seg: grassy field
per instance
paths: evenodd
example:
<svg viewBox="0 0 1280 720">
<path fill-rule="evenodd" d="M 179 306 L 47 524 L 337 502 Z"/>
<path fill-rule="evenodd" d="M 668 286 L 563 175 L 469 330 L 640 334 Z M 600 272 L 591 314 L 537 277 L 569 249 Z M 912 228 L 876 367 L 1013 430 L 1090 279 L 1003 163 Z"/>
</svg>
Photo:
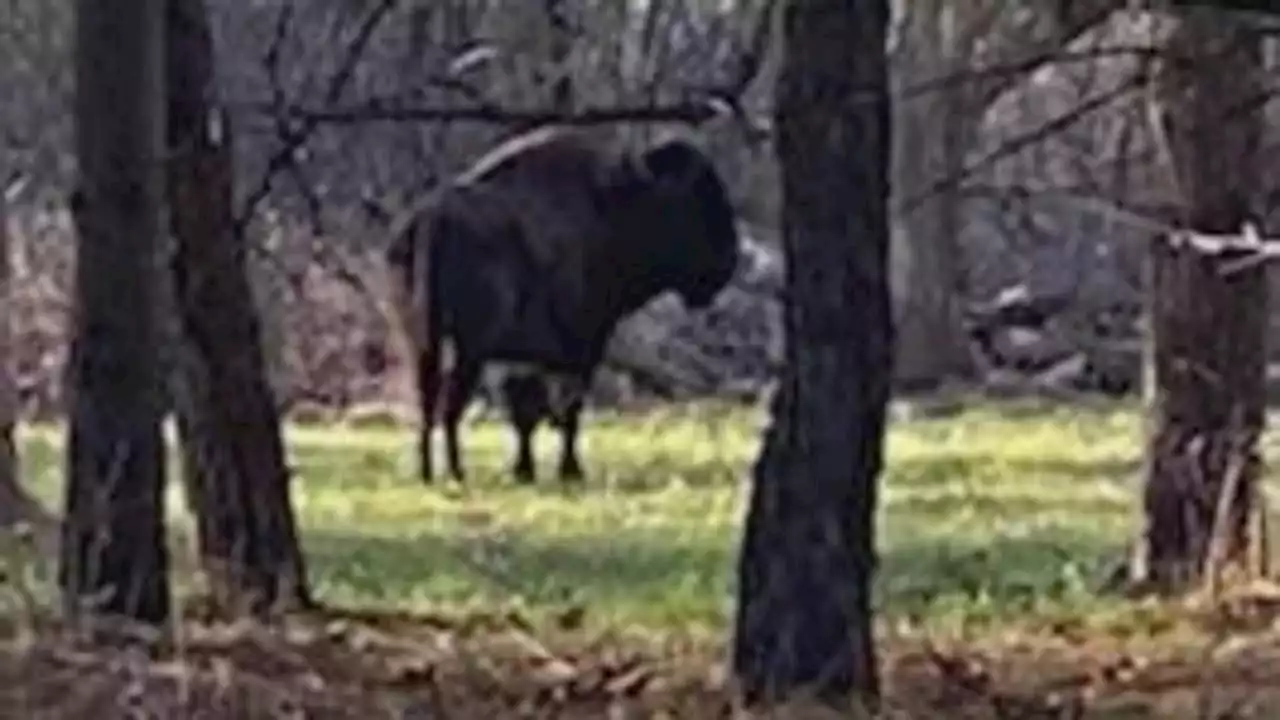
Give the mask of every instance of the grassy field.
<svg viewBox="0 0 1280 720">
<path fill-rule="evenodd" d="M 502 607 L 539 623 L 583 610 L 588 632 L 617 632 L 713 647 L 722 638 L 731 608 L 734 567 L 746 482 L 764 418 L 746 411 L 704 407 L 666 409 L 641 416 L 592 418 L 587 427 L 583 458 L 589 475 L 585 490 L 569 493 L 553 477 L 558 441 L 548 432 L 540 440 L 540 486 L 517 488 L 505 471 L 510 458 L 505 428 L 481 423 L 465 435 L 471 478 L 465 490 L 443 482 L 426 489 L 413 476 L 411 435 L 404 429 L 293 428 L 288 435 L 297 478 L 294 497 L 315 592 L 324 603 L 349 608 L 415 613 Z M 1091 637 L 1155 639 L 1175 623 L 1165 611 L 1099 596 L 1095 587 L 1136 531 L 1140 418 L 1124 409 L 971 412 L 943 420 L 896 422 L 889 437 L 880 526 L 881 568 L 876 598 L 887 646 L 923 637 L 980 644 L 998 637 L 1062 637 L 1071 629 Z M 28 429 L 23 444 L 34 489 L 51 503 L 59 497 L 60 443 L 57 431 Z M 180 527 L 180 497 L 175 489 L 170 504 Z"/>
<path fill-rule="evenodd" d="M 539 448 L 542 479 L 538 488 L 517 488 L 505 471 L 510 461 L 506 429 L 495 423 L 476 424 L 465 437 L 471 474 L 467 487 L 423 487 L 413 475 L 412 435 L 400 429 L 292 429 L 289 438 L 297 476 L 294 498 L 317 594 L 340 605 L 416 610 L 445 604 L 517 604 L 535 612 L 581 603 L 603 624 L 718 633 L 727 618 L 745 489 L 763 418 L 740 410 L 685 408 L 642 417 L 593 419 L 586 433 L 584 460 L 591 475 L 584 490 L 569 494 L 553 478 L 558 438 L 544 431 Z M 980 411 L 950 420 L 898 424 L 891 433 L 883 498 L 879 608 L 890 618 L 958 628 L 1035 614 L 1093 611 L 1091 587 L 1101 560 L 1114 560 L 1132 530 L 1137 429 L 1133 415 L 1120 412 L 1079 414 L 1063 412 L 1018 418 Z M 24 449 L 40 496 L 56 502 L 61 471 L 58 433 L 39 430 L 29 433 Z M 169 505 L 177 517 L 181 499 L 176 488 Z"/>
</svg>

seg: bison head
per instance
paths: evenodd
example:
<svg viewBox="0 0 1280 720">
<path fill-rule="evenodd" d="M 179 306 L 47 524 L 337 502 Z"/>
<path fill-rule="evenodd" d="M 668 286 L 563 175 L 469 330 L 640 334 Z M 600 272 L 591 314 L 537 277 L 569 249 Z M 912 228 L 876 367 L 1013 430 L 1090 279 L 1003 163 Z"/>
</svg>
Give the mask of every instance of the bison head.
<svg viewBox="0 0 1280 720">
<path fill-rule="evenodd" d="M 700 309 L 708 308 L 732 278 L 740 260 L 740 240 L 734 211 L 724 184 L 709 157 L 688 141 L 673 139 L 656 144 L 630 159 L 627 172 L 633 189 L 641 199 L 644 217 L 630 231 L 645 233 L 644 243 L 654 270 L 681 298 L 687 308 Z"/>
</svg>

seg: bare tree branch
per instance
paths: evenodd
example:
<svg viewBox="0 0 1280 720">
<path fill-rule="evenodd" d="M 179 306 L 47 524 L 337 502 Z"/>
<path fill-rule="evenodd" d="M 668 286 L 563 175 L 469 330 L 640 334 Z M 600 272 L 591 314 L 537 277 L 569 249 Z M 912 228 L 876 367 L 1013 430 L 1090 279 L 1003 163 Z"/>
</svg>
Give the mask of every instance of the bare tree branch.
<svg viewBox="0 0 1280 720">
<path fill-rule="evenodd" d="M 940 179 L 916 195 L 907 197 L 895 208 L 896 212 L 909 213 L 937 194 L 958 185 L 981 170 L 1004 158 L 1009 157 L 1054 135 L 1081 121 L 1086 116 L 1112 103 L 1139 86 L 1130 80 L 1085 102 L 1070 112 L 1062 114 L 1021 135 L 1010 140 L 973 163 L 967 164 L 958 171 Z"/>
<path fill-rule="evenodd" d="M 261 179 L 247 196 L 236 222 L 236 232 L 243 232 L 251 221 L 257 207 L 271 192 L 275 176 L 297 162 L 298 153 L 311 138 L 320 125 L 320 121 L 299 117 L 294 113 L 287 113 L 283 107 L 273 103 L 269 111 L 272 116 L 279 117 L 286 116 L 298 122 L 297 126 L 285 126 L 287 131 L 281 138 L 281 145 L 269 159 Z M 326 105 L 335 103 L 345 91 L 377 28 L 397 4 L 399 0 L 380 0 L 368 13 L 358 27 L 352 42 L 348 45 L 337 70 L 329 79 L 321 101 Z M 277 93 L 278 98 L 284 96 L 282 91 Z M 277 78 L 273 78 L 273 84 L 277 84 Z"/>
<path fill-rule="evenodd" d="M 1062 66 L 1075 63 L 1094 62 L 1110 58 L 1126 58 L 1153 59 L 1159 56 L 1159 49 L 1144 45 L 1117 45 L 1074 52 L 1062 50 L 1053 53 L 1000 64 L 985 64 L 980 67 L 963 67 L 936 77 L 907 86 L 895 99 L 899 101 L 909 100 L 922 95 L 941 91 L 959 84 L 970 83 L 980 88 L 991 83 L 1012 86 L 1034 71 L 1049 65 Z M 979 106 L 979 111 L 989 103 Z"/>
<path fill-rule="evenodd" d="M 1106 20 L 1117 10 L 1123 9 L 1124 3 L 1119 0 L 1069 0 L 1057 4 L 1059 8 L 1055 19 L 1056 31 L 1030 47 L 1020 44 L 1000 44 L 1005 35 L 998 33 L 990 36 L 986 67 L 1007 67 L 1015 65 L 1031 68 L 1039 67 L 1054 61 L 1062 52 L 1066 45 Z M 977 107 L 986 107 L 1011 88 L 1017 81 L 1017 76 L 987 74 L 984 81 L 974 89 Z"/>
<path fill-rule="evenodd" d="M 655 102 L 626 106 L 587 108 L 573 111 L 507 109 L 485 98 L 480 90 L 450 74 L 431 77 L 428 84 L 436 88 L 455 90 L 469 101 L 464 105 L 418 103 L 407 97 L 371 97 L 346 107 L 336 106 L 343 87 L 380 17 L 376 11 L 393 5 L 397 0 L 384 0 L 366 20 L 346 56 L 347 61 L 318 105 L 296 104 L 283 109 L 277 95 L 268 102 L 230 103 L 236 113 L 276 118 L 276 132 L 281 134 L 282 146 L 268 164 L 266 176 L 250 198 L 250 210 L 270 192 L 272 178 L 294 160 L 294 155 L 320 125 L 357 125 L 378 122 L 407 122 L 422 123 L 471 122 L 524 129 L 544 124 L 587 126 L 628 122 L 641 123 L 675 122 L 698 125 L 715 118 L 728 116 L 748 131 L 747 136 L 753 143 L 767 139 L 768 131 L 749 120 L 740 99 L 759 74 L 772 36 L 772 18 L 779 2 L 767 0 L 731 78 L 720 86 L 688 89 L 684 100 L 666 104 Z"/>
<path fill-rule="evenodd" d="M 697 125 L 724 114 L 726 97 L 716 95 L 677 103 L 636 105 L 589 108 L 567 113 L 550 110 L 503 108 L 483 105 L 463 106 L 401 103 L 393 100 L 375 99 L 345 107 L 312 107 L 296 106 L 290 109 L 293 116 L 318 125 L 355 125 L 379 122 L 409 122 L 416 123 L 469 122 L 502 126 L 534 126 L 546 124 L 559 124 L 573 126 L 589 126 L 628 122 L 646 123 L 679 122 Z M 270 109 L 259 103 L 247 103 L 236 106 L 239 111 L 264 114 Z"/>
</svg>

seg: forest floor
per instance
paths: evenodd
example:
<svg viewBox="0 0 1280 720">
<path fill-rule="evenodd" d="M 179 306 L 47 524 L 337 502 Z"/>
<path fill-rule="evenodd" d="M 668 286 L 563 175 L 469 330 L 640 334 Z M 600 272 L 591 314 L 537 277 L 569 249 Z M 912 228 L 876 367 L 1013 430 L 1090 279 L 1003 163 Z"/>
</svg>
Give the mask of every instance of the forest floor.
<svg viewBox="0 0 1280 720">
<path fill-rule="evenodd" d="M 176 653 L 159 662 L 84 652 L 60 637 L 46 618 L 51 569 L 39 563 L 15 569 L 12 555 L 0 635 L 0 718 L 202 717 L 207 718 L 711 718 L 732 716 L 722 667 L 745 483 L 764 419 L 745 410 L 698 406 L 625 417 L 596 416 L 587 425 L 583 458 L 590 476 L 584 490 L 567 492 L 554 481 L 556 440 L 546 432 L 540 443 L 542 481 L 536 488 L 515 487 L 503 470 L 509 461 L 505 428 L 481 423 L 464 436 L 472 480 L 464 490 L 445 483 L 426 489 L 413 477 L 410 433 L 376 426 L 290 430 L 296 504 L 314 592 L 327 610 L 290 619 L 282 631 L 201 623 L 198 608 L 188 605 Z M 970 411 L 947 419 L 899 421 L 892 428 L 883 483 L 877 604 L 889 718 L 1259 718 L 1280 716 L 1280 597 L 1260 587 L 1216 603 L 1166 605 L 1128 600 L 1098 591 L 1136 529 L 1141 418 L 1127 409 L 1008 409 Z M 60 432 L 27 429 L 22 444 L 30 486 L 52 506 L 60 494 Z M 169 496 L 178 578 L 192 577 L 179 489 Z"/>
</svg>

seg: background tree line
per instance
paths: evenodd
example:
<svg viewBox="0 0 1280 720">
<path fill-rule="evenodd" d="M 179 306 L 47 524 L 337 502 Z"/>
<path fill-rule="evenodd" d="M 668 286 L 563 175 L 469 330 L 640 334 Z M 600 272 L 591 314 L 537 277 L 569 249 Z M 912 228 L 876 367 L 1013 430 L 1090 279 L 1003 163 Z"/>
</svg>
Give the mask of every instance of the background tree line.
<svg viewBox="0 0 1280 720">
<path fill-rule="evenodd" d="M 521 115 L 549 108 L 554 83 L 570 80 L 576 106 L 644 114 L 729 91 L 745 71 L 756 70 L 739 103 L 755 125 L 766 130 L 777 43 L 759 43 L 761 4 L 719 5 L 679 1 L 617 9 L 576 4 L 569 12 L 569 72 L 552 78 L 547 14 L 535 5 L 468 2 L 419 7 L 402 1 L 380 14 L 335 104 L 323 101 L 343 54 L 331 48 L 350 42 L 366 15 L 345 5 L 214 4 L 210 24 L 222 50 L 217 74 L 232 125 L 241 211 L 253 204 L 252 277 L 270 339 L 269 367 L 280 404 L 298 417 L 403 413 L 407 381 L 376 307 L 378 226 L 364 209 L 367 196 L 390 209 L 515 126 Z M 1138 391 L 1141 269 L 1149 210 L 1171 199 L 1145 109 L 1151 54 L 1172 28 L 1166 17 L 1111 12 L 1107 3 L 1068 4 L 1069 11 L 1038 12 L 982 3 L 969 8 L 905 4 L 894 16 L 890 40 L 900 152 L 896 152 L 894 284 L 903 331 L 899 391 L 975 385 L 1004 394 Z M 65 196 L 71 172 L 67 39 L 71 17 L 65 4 L 17 2 L 8 22 L 14 28 L 4 72 L 16 99 L 3 109 L 10 166 L 26 180 L 13 202 L 18 349 L 18 392 L 23 411 L 37 417 L 60 413 L 71 259 Z M 753 239 L 753 270 L 739 278 L 729 301 L 707 318 L 688 318 L 663 301 L 626 324 L 613 344 L 610 372 L 597 384 L 595 401 L 610 405 L 652 394 L 761 396 L 773 380 L 781 357 L 781 257 L 777 226 L 778 168 L 760 133 L 717 119 L 704 134 L 727 175 Z M 333 116 L 307 133 L 296 172 L 266 173 L 269 161 L 290 145 L 272 108 L 281 102 L 299 117 L 323 108 Z M 995 300 L 1021 292 L 1045 309 L 1043 323 L 1018 323 L 991 309 Z M 436 122 L 397 120 L 394 106 L 437 116 Z M 662 130 L 662 122 L 645 122 L 625 130 L 637 139 Z M 1275 42 L 1266 38 L 1263 56 L 1272 63 Z M 1267 129 L 1260 153 L 1275 145 Z"/>
</svg>

